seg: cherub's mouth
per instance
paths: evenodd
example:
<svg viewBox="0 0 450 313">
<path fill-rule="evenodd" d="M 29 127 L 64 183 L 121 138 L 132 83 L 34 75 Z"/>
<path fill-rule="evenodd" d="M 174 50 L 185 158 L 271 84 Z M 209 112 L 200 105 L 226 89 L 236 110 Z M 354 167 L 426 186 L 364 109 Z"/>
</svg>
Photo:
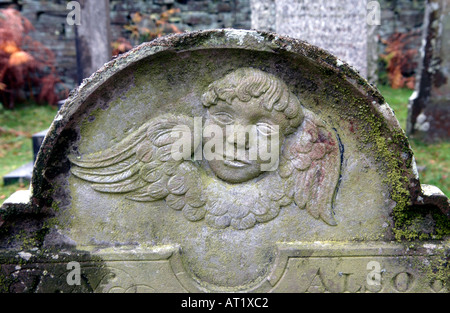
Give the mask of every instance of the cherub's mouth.
<svg viewBox="0 0 450 313">
<path fill-rule="evenodd" d="M 230 167 L 241 168 L 247 166 L 251 164 L 249 161 L 243 160 L 230 160 L 224 159 L 224 161 L 223 161 L 225 165 Z"/>
</svg>

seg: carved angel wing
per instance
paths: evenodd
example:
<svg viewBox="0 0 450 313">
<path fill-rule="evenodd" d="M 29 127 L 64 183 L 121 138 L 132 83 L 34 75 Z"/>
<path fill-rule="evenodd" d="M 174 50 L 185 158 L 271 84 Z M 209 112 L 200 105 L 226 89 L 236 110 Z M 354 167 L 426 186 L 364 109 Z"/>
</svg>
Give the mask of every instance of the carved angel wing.
<svg viewBox="0 0 450 313">
<path fill-rule="evenodd" d="M 310 112 L 305 109 L 305 119 L 302 125 L 299 129 L 296 134 L 287 139 L 283 152 L 280 158 L 280 165 L 279 172 L 280 176 L 286 179 L 285 184 L 285 192 L 288 197 L 291 198 L 300 209 L 305 209 L 316 219 L 321 219 L 330 225 L 336 225 L 333 210 L 334 202 L 340 179 L 341 161 L 341 146 L 339 140 L 332 132 L 327 129 L 321 121 Z"/>
<path fill-rule="evenodd" d="M 181 138 L 173 135 L 185 133 L 191 138 L 189 145 L 190 150 L 193 154 L 196 148 L 193 144 L 194 125 L 193 118 L 168 114 L 156 118 L 146 123 L 133 133 L 114 146 L 102 151 L 80 157 L 70 156 L 69 158 L 72 163 L 71 173 L 77 177 L 89 182 L 94 190 L 105 193 L 124 194 L 127 199 L 140 202 L 147 202 L 165 199 L 168 206 L 175 210 L 182 210 L 186 218 L 191 221 L 196 221 L 204 218 L 206 211 L 204 207 L 205 202 L 201 187 L 200 177 L 196 167 L 191 160 L 176 160 L 173 156 L 174 143 Z"/>
</svg>

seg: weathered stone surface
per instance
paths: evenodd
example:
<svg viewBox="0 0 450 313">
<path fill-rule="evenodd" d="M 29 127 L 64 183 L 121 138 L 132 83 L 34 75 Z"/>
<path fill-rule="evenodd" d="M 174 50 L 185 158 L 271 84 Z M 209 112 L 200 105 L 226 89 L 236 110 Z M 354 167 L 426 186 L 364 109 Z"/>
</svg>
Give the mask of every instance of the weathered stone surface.
<svg viewBox="0 0 450 313">
<path fill-rule="evenodd" d="M 35 166 L 30 202 L 19 204 L 10 203 L 2 207 L 1 234 L 2 275 L 6 276 L 4 288 L 12 292 L 23 268 L 41 276 L 40 282 L 21 280 L 31 291 L 195 291 L 273 291 L 284 292 L 447 291 L 448 269 L 444 264 L 448 255 L 449 214 L 447 197 L 431 188 L 422 188 L 416 174 L 414 158 L 407 140 L 392 111 L 377 90 L 345 64 L 323 50 L 303 42 L 269 33 L 228 29 L 174 35 L 144 44 L 108 63 L 73 92 L 55 119 L 44 141 Z M 231 124 L 256 125 L 258 132 L 280 140 L 274 165 L 263 171 L 266 162 L 248 157 L 219 160 L 208 159 L 205 152 L 212 139 L 203 133 L 210 126 L 220 130 Z M 171 136 L 175 125 L 191 149 L 186 158 L 175 159 L 172 148 L 180 138 Z M 79 261 L 85 282 L 75 286 L 67 285 L 68 262 Z M 242 143 L 233 134 L 216 141 L 248 151 L 255 137 L 248 136 Z M 28 233 L 20 235 L 14 224 L 19 221 L 30 224 Z M 14 270 L 19 259 L 23 267 Z M 196 134 L 196 126 L 200 129 L 200 141 Z"/>
<path fill-rule="evenodd" d="M 304 0 L 286 1 L 282 0 L 276 1 L 272 0 L 256 1 L 251 1 L 252 11 L 252 29 L 273 31 L 282 35 L 289 36 L 306 41 L 329 51 L 338 57 L 347 62 L 360 72 L 363 77 L 368 78 L 368 64 L 376 50 L 371 51 L 367 49 L 376 49 L 374 31 L 373 27 L 367 24 L 367 14 L 366 1 L 356 1 L 352 0 L 336 1 L 324 0 L 320 1 Z"/>
<path fill-rule="evenodd" d="M 402 244 L 370 243 L 353 243 L 323 242 L 307 243 L 300 242 L 289 244 L 277 244 L 277 256 L 269 275 L 245 291 L 254 292 L 296 293 L 341 292 L 371 292 L 392 293 L 415 292 L 448 293 L 448 286 L 443 285 L 440 279 L 434 278 L 432 269 L 439 260 L 438 256 L 448 250 L 450 246 L 423 243 L 412 251 L 405 251 Z M 36 292 L 41 293 L 58 292 L 137 293 L 170 292 L 174 293 L 224 291 L 223 287 L 216 290 L 214 286 L 204 284 L 192 279 L 187 273 L 182 258 L 182 249 L 178 246 L 167 246 L 152 248 L 121 247 L 104 249 L 94 254 L 80 251 L 67 253 L 32 251 L 6 255 L 2 255 L 0 272 L 3 277 L 11 277 L 1 282 L 8 283 L 10 292 Z M 67 284 L 68 271 L 67 264 L 76 260 L 80 263 L 80 269 L 83 274 L 80 284 L 71 286 Z M 372 283 L 372 274 L 380 274 L 380 284 Z"/>
<path fill-rule="evenodd" d="M 429 141 L 446 140 L 450 139 L 450 59 L 449 55 L 450 49 L 450 6 L 448 1 L 427 1 L 422 39 L 421 56 L 420 64 L 417 77 L 415 91 L 410 100 L 408 115 L 407 132 L 409 135 Z"/>
</svg>

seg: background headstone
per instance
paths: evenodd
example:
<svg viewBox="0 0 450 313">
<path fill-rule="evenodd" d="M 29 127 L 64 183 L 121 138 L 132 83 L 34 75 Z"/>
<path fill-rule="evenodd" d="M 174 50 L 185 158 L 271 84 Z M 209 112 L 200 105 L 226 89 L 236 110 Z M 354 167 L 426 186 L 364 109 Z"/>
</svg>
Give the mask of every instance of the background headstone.
<svg viewBox="0 0 450 313">
<path fill-rule="evenodd" d="M 81 24 L 76 26 L 76 46 L 77 52 L 78 78 L 79 84 L 83 79 L 88 77 L 111 59 L 111 40 L 110 19 L 109 14 L 110 10 L 109 5 L 109 0 L 84 0 L 80 1 L 81 7 Z"/>
<path fill-rule="evenodd" d="M 448 0 L 427 0 L 422 40 L 421 57 L 416 83 L 415 93 L 410 97 L 407 125 L 407 133 L 411 136 L 423 139 L 427 141 L 433 141 L 450 138 L 450 4 Z"/>
<path fill-rule="evenodd" d="M 251 2 L 252 14 L 252 29 L 272 31 L 280 34 L 303 40 L 329 51 L 358 70 L 364 78 L 368 78 L 370 82 L 375 80 L 376 62 L 373 61 L 373 57 L 376 53 L 376 37 L 374 33 L 375 26 L 367 25 L 367 1 L 353 0 L 262 0 L 264 1 L 255 0 Z"/>
<path fill-rule="evenodd" d="M 33 134 L 31 139 L 32 145 L 33 157 L 33 161 L 31 161 L 3 176 L 3 182 L 5 186 L 11 184 L 18 182 L 30 182 L 31 180 L 34 162 L 35 162 L 41 145 L 45 137 L 47 130 L 45 130 L 40 132 Z"/>
</svg>

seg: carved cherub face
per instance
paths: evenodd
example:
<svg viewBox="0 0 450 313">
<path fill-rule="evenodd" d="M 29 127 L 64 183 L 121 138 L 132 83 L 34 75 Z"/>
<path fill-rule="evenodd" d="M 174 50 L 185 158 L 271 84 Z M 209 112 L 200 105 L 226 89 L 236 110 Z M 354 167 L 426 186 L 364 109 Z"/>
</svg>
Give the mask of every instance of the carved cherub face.
<svg viewBox="0 0 450 313">
<path fill-rule="evenodd" d="M 211 85 L 203 96 L 203 103 L 208 109 L 204 128 L 195 128 L 201 120 L 184 115 L 162 114 L 149 120 L 118 143 L 102 151 L 69 158 L 72 163 L 71 173 L 77 177 L 91 183 L 91 187 L 98 192 L 122 194 L 129 200 L 139 202 L 152 202 L 165 199 L 167 206 L 177 211 L 182 211 L 185 218 L 193 223 L 205 218 L 208 225 L 217 228 L 249 229 L 257 223 L 265 223 L 277 217 L 280 208 L 294 202 L 300 208 L 304 208 L 315 218 L 320 218 L 330 225 L 336 225 L 332 208 L 339 183 L 342 151 L 328 128 L 310 111 L 302 108 L 298 99 L 281 80 L 274 76 L 252 68 L 237 69 Z M 278 175 L 270 175 L 253 184 L 230 187 L 217 180 L 204 180 L 205 176 L 195 154 L 201 150 L 205 154 L 211 142 L 223 147 L 218 159 L 208 159 L 211 170 L 223 181 L 231 183 L 242 183 L 257 177 L 264 171 L 277 171 Z M 276 148 L 271 144 L 271 140 L 262 141 L 262 150 L 271 150 L 269 154 L 272 158 L 268 160 L 256 153 L 256 158 L 251 157 L 251 148 L 255 140 L 260 147 L 259 138 L 278 138 Z M 254 137 L 235 137 L 235 132 L 230 133 L 228 127 L 233 125 L 248 126 L 255 131 Z M 200 141 L 196 129 L 203 130 L 203 149 L 198 149 Z M 262 169 L 267 162 L 274 162 L 276 167 L 272 169 Z M 211 128 L 220 136 L 208 137 L 207 128 Z M 174 152 L 180 152 L 180 147 L 184 153 L 180 159 L 174 157 Z M 224 155 L 231 145 L 233 155 Z M 175 129 L 183 138 L 173 136 Z M 280 147 L 284 147 L 283 153 L 280 157 Z"/>
<path fill-rule="evenodd" d="M 234 71 L 222 79 L 210 85 L 209 89 L 204 95 L 204 105 L 208 107 L 208 113 L 206 117 L 205 129 L 216 126 L 219 131 L 214 133 L 212 137 L 205 136 L 205 146 L 213 139 L 216 143 L 215 158 L 209 160 L 210 169 L 221 179 L 232 183 L 244 182 L 257 177 L 263 172 L 277 169 L 279 155 L 286 135 L 292 132 L 300 123 L 303 117 L 298 100 L 287 88 L 283 82 L 274 76 L 252 68 L 245 68 Z"/>
<path fill-rule="evenodd" d="M 219 126 L 223 135 L 222 140 L 223 153 L 216 159 L 209 161 L 210 167 L 218 177 L 226 181 L 234 183 L 247 181 L 260 175 L 263 171 L 261 165 L 270 163 L 277 164 L 278 158 L 280 151 L 280 145 L 284 140 L 284 135 L 283 131 L 287 123 L 283 114 L 279 112 L 268 112 L 260 107 L 258 99 L 254 98 L 247 102 L 243 102 L 236 98 L 231 105 L 222 100 L 218 101 L 217 105 L 211 107 L 208 113 L 205 128 L 213 124 Z M 256 153 L 254 158 L 250 154 L 250 149 L 252 146 L 268 152 L 272 152 L 267 160 L 263 160 L 261 153 Z M 243 129 L 238 129 L 239 126 L 254 126 L 256 127 L 253 135 L 251 134 L 252 128 L 248 128 L 248 133 Z M 231 128 L 226 126 L 235 126 L 234 131 L 230 131 Z M 261 142 L 265 142 L 267 146 L 261 147 Z M 272 146 L 277 151 L 270 151 Z M 237 155 L 241 152 L 241 158 Z M 242 140 L 238 140 L 241 136 Z"/>
</svg>

